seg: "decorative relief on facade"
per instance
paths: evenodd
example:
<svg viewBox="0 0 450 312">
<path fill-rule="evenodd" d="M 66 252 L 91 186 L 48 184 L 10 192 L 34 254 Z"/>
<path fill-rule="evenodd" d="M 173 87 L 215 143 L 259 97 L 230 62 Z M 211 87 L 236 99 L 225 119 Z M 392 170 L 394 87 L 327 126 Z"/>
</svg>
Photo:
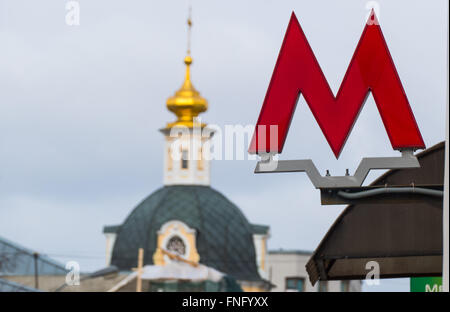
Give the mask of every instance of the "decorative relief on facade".
<svg viewBox="0 0 450 312">
<path fill-rule="evenodd" d="M 157 233 L 157 248 L 153 256 L 153 261 L 155 265 L 165 265 L 167 262 L 166 256 L 164 255 L 163 250 L 179 256 L 192 262 L 199 263 L 200 257 L 196 248 L 196 231 L 180 221 L 175 220 L 165 223 Z"/>
</svg>

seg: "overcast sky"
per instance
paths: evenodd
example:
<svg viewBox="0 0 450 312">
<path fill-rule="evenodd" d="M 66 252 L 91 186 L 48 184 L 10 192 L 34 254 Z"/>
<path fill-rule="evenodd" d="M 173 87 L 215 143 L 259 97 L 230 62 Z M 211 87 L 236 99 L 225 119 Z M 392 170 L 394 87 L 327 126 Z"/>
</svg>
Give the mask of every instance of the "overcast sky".
<svg viewBox="0 0 450 312">
<path fill-rule="evenodd" d="M 0 235 L 62 261 L 77 260 L 85 272 L 105 266 L 105 243 L 102 231 L 103 225 L 120 224 L 140 201 L 162 185 L 163 137 L 157 130 L 175 117 L 166 110 L 165 101 L 181 84 L 184 73 L 187 1 L 80 0 L 80 26 L 67 26 L 65 20 L 65 0 L 0 0 Z M 294 10 L 332 89 L 336 93 L 363 29 L 368 12 L 365 1 L 234 1 L 198 1 L 192 1 L 193 9 L 192 55 L 194 59 L 192 78 L 195 86 L 209 102 L 209 111 L 202 115 L 203 121 L 219 125 L 255 123 L 264 97 L 292 10 Z M 379 19 L 386 40 L 427 147 L 442 141 L 445 135 L 447 16 L 446 0 L 410 1 L 379 1 Z M 304 173 L 253 175 L 255 161 L 214 161 L 212 165 L 212 185 L 240 207 L 250 222 L 271 225 L 269 248 L 314 250 L 344 206 L 321 206 L 319 195 Z M 398 156 L 391 146 L 372 97 L 370 95 L 339 159 L 335 158 L 303 98 L 299 101 L 281 159 L 313 158 L 322 174 L 328 169 L 335 175 L 343 175 L 347 167 L 353 172 L 363 156 Z M 385 281 L 376 289 L 409 290 L 408 280 Z"/>
</svg>

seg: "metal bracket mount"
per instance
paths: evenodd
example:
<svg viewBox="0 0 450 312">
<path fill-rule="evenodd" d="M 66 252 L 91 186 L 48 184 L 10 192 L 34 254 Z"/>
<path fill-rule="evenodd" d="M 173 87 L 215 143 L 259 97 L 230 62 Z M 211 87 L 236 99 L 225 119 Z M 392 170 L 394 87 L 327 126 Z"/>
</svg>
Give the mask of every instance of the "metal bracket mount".
<svg viewBox="0 0 450 312">
<path fill-rule="evenodd" d="M 334 188 L 357 187 L 361 187 L 370 170 L 377 169 L 392 169 L 415 168 L 420 168 L 420 164 L 418 160 L 414 155 L 414 151 L 410 149 L 401 150 L 401 157 L 377 157 L 363 158 L 353 176 L 348 175 L 344 176 L 322 176 L 319 172 L 311 159 L 295 160 L 273 160 L 274 154 L 261 154 L 261 160 L 257 163 L 254 173 L 269 173 L 292 172 L 305 172 L 317 190 L 318 189 Z"/>
</svg>

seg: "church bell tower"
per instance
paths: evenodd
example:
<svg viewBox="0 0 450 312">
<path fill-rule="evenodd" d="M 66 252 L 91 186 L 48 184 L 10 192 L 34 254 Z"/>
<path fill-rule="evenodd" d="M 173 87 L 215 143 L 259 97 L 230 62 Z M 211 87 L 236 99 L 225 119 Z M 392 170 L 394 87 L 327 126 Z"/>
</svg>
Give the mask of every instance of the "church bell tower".
<svg viewBox="0 0 450 312">
<path fill-rule="evenodd" d="M 185 78 L 181 87 L 172 97 L 168 98 L 166 103 L 168 110 L 174 113 L 178 119 L 174 122 L 168 123 L 165 128 L 159 130 L 165 135 L 164 156 L 164 185 L 210 185 L 210 153 L 209 142 L 212 132 L 205 124 L 200 122 L 198 115 L 207 110 L 208 106 L 207 100 L 201 96 L 199 92 L 195 89 L 191 81 L 190 67 L 193 62 L 190 51 L 190 36 L 192 24 L 190 16 L 187 21 L 188 25 L 188 43 L 187 54 L 184 60 L 186 68 Z"/>
</svg>

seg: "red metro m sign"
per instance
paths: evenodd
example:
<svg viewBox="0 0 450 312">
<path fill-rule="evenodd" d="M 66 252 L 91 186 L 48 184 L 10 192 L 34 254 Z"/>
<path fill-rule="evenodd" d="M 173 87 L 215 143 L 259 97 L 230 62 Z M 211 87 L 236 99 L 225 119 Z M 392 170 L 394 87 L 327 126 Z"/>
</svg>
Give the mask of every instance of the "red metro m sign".
<svg viewBox="0 0 450 312">
<path fill-rule="evenodd" d="M 370 90 L 374 98 L 379 112 L 393 148 L 397 150 L 412 149 L 423 149 L 425 146 L 389 51 L 374 11 L 372 10 L 338 92 L 335 98 L 327 81 L 294 13 L 292 14 L 278 58 L 255 129 L 264 129 L 262 133 L 255 130 L 249 149 L 249 153 L 265 154 L 270 153 L 278 153 L 282 151 L 299 95 L 302 94 L 327 140 L 337 159 L 366 100 Z M 270 141 L 270 126 L 277 126 L 278 138 L 276 143 Z"/>
</svg>

